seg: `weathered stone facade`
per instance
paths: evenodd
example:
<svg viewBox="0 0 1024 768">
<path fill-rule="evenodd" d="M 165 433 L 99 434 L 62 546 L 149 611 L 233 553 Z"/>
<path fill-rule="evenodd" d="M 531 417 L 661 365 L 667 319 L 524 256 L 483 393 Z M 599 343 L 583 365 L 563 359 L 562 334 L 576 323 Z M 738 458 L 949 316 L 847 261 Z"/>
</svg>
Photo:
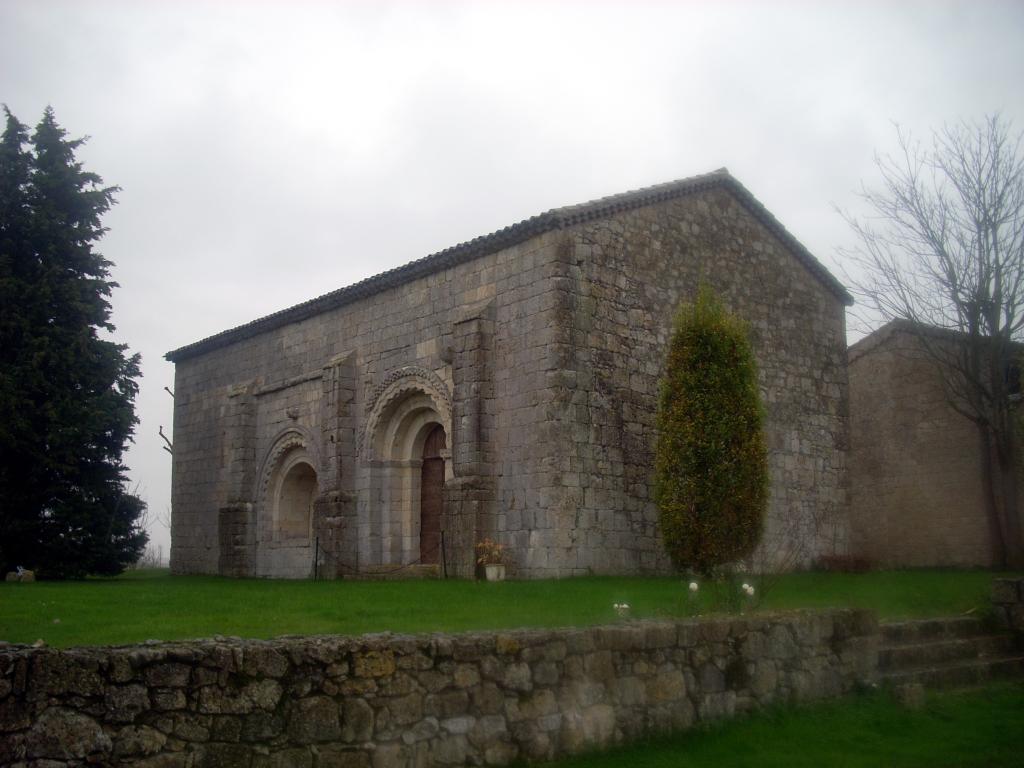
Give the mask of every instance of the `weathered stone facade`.
<svg viewBox="0 0 1024 768">
<path fill-rule="evenodd" d="M 176 367 L 171 565 L 174 571 L 303 577 L 311 574 L 318 540 L 322 575 L 333 576 L 419 562 L 438 562 L 450 576 L 473 574 L 473 544 L 488 535 L 507 546 L 514 575 L 529 577 L 664 571 L 669 566 L 659 544 L 650 480 L 656 399 L 667 339 L 678 304 L 693 298 L 703 278 L 751 325 L 765 406 L 773 486 L 763 563 L 797 565 L 847 549 L 846 467 L 847 403 L 844 290 L 734 178 L 723 171 L 554 211 L 170 353 Z M 420 529 L 424 440 L 439 424 L 447 437 L 440 528 L 445 551 L 424 551 Z"/>
<path fill-rule="evenodd" d="M 950 406 L 939 370 L 923 348 L 918 337 L 904 322 L 889 323 L 849 348 L 851 435 L 850 466 L 852 552 L 882 566 L 991 566 L 994 558 L 993 541 L 986 514 L 985 489 L 982 479 L 980 442 L 976 426 Z"/>
<path fill-rule="evenodd" d="M 89 764 L 145 768 L 385 768 L 506 764 L 516 760 L 546 760 L 745 712 L 773 702 L 804 701 L 839 695 L 877 675 L 879 630 L 872 613 L 834 610 L 830 612 L 669 622 L 634 622 L 594 628 L 448 635 L 283 638 L 271 641 L 216 640 L 60 651 L 0 646 L 0 765 L 28 768 L 67 768 Z"/>
</svg>

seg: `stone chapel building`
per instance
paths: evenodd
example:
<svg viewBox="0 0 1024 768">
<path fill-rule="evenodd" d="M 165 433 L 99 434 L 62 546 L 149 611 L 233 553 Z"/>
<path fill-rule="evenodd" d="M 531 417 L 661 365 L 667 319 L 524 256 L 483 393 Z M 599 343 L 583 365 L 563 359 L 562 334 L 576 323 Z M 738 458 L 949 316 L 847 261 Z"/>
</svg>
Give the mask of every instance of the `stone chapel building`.
<svg viewBox="0 0 1024 768">
<path fill-rule="evenodd" d="M 772 484 L 764 554 L 797 565 L 847 549 L 847 380 L 844 306 L 852 302 L 846 290 L 737 180 L 724 170 L 577 205 L 559 208 L 167 353 L 176 366 L 175 389 L 171 566 L 175 573 L 217 573 L 236 576 L 310 577 L 315 566 L 322 577 L 368 574 L 423 564 L 456 576 L 473 575 L 475 543 L 488 536 L 506 545 L 512 574 L 521 577 L 667 572 L 651 490 L 654 419 L 666 341 L 679 303 L 692 300 L 703 278 L 750 324 L 766 410 Z"/>
</svg>

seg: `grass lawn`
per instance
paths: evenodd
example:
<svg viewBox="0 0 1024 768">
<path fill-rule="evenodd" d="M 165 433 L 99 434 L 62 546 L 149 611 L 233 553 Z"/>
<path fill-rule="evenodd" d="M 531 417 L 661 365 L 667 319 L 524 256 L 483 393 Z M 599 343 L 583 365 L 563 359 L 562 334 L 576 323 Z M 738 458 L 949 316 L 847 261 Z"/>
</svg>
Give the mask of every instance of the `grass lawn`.
<svg viewBox="0 0 1024 768">
<path fill-rule="evenodd" d="M 542 627 L 595 624 L 614 620 L 613 603 L 628 602 L 635 617 L 659 617 L 683 614 L 687 591 L 679 578 L 592 577 L 552 581 L 515 581 L 487 583 L 454 580 L 401 582 L 237 580 L 214 577 L 171 577 L 167 571 L 135 571 L 113 579 L 93 579 L 77 582 L 0 583 L 0 641 L 30 643 L 42 638 L 51 646 L 122 644 L 146 640 L 206 637 L 216 634 L 266 638 L 284 634 L 454 631 L 485 628 Z M 773 588 L 761 590 L 763 609 L 814 608 L 834 606 L 872 607 L 884 618 L 959 614 L 970 610 L 985 611 L 992 572 L 920 570 L 857 574 L 803 573 L 781 576 Z M 702 613 L 712 612 L 711 588 L 701 589 Z"/>
<path fill-rule="evenodd" d="M 780 708 L 753 715 L 748 718 L 603 753 L 550 764 L 547 768 L 722 768 L 820 767 L 845 768 L 916 768 L 1021 766 L 1024 762 L 1021 736 L 1024 732 L 1024 684 L 1003 683 L 976 690 L 929 695 L 925 708 L 910 712 L 882 693 L 848 698 L 804 708 Z"/>
</svg>

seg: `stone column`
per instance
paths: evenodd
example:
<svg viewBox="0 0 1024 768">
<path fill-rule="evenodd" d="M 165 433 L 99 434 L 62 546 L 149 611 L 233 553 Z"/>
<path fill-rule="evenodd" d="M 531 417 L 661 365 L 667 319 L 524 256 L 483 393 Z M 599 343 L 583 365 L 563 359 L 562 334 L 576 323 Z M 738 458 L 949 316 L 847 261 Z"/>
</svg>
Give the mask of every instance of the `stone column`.
<svg viewBox="0 0 1024 768">
<path fill-rule="evenodd" d="M 227 414 L 224 422 L 227 453 L 226 474 L 226 503 L 218 511 L 219 574 L 227 576 L 242 577 L 255 575 L 256 521 L 252 493 L 255 481 L 256 437 L 254 381 L 234 386 L 228 392 Z"/>
<path fill-rule="evenodd" d="M 453 325 L 453 375 L 452 432 L 450 445 L 454 477 L 445 483 L 442 522 L 448 575 L 471 577 L 475 574 L 475 545 L 480 539 L 494 534 L 496 505 L 493 472 L 493 337 L 494 333 L 493 302 L 489 301 L 471 309 Z"/>
<path fill-rule="evenodd" d="M 321 449 L 322 465 L 319 480 L 320 494 L 314 501 L 314 534 L 319 540 L 319 575 L 323 578 L 337 578 L 356 570 L 357 537 L 355 496 L 353 487 L 356 457 L 354 404 L 356 382 L 354 353 L 349 351 L 332 358 L 323 370 L 321 401 Z"/>
</svg>

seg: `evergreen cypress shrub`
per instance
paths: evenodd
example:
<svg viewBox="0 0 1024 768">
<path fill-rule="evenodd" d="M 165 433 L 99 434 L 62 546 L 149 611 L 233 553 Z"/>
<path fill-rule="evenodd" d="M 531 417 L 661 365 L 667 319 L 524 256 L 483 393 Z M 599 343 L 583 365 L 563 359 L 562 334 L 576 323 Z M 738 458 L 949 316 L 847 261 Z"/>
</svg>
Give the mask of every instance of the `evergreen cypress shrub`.
<svg viewBox="0 0 1024 768">
<path fill-rule="evenodd" d="M 655 497 L 659 507 L 659 526 L 667 552 L 676 568 L 710 575 L 715 567 L 735 561 L 751 554 L 761 537 L 769 487 L 766 446 L 763 429 L 763 409 L 758 391 L 756 365 L 745 322 L 727 312 L 710 289 L 702 285 L 695 304 L 680 307 L 670 344 L 657 417 L 658 437 L 655 455 Z"/>
</svg>

